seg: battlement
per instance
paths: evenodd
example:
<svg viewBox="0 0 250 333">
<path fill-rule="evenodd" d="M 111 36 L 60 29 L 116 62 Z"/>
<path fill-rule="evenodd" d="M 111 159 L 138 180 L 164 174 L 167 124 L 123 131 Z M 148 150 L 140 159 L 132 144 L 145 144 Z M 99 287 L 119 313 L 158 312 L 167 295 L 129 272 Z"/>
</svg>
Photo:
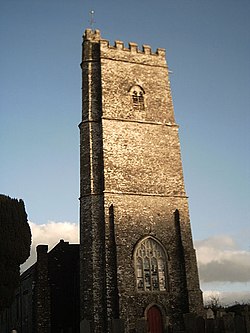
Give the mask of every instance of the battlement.
<svg viewBox="0 0 250 333">
<path fill-rule="evenodd" d="M 109 41 L 104 39 L 100 39 L 100 44 L 101 44 L 103 48 L 116 49 L 120 51 L 120 50 L 124 50 L 124 51 L 133 53 L 134 54 L 136 53 L 148 55 L 157 55 L 165 58 L 165 49 L 161 48 L 157 48 L 156 52 L 152 52 L 151 47 L 150 45 L 143 44 L 142 46 L 142 50 L 139 49 L 137 43 L 131 42 L 128 43 L 128 47 L 125 47 L 124 42 L 120 41 L 121 40 L 116 40 L 113 46 L 111 45 L 110 45 Z"/>
<path fill-rule="evenodd" d="M 101 38 L 100 30 L 98 30 L 86 29 L 84 35 L 83 34 L 83 38 L 86 42 L 87 40 L 90 41 L 94 41 L 96 42 L 100 40 Z"/>
<path fill-rule="evenodd" d="M 117 60 L 148 64 L 149 65 L 157 65 L 166 67 L 166 62 L 165 58 L 166 56 L 165 49 L 161 48 L 157 48 L 155 52 L 153 52 L 150 45 L 144 44 L 142 45 L 142 49 L 139 48 L 137 43 L 131 42 L 128 43 L 128 47 L 126 47 L 123 41 L 116 40 L 112 46 L 109 41 L 102 38 L 99 30 L 86 29 L 83 37 L 84 41 L 88 42 L 87 41 L 100 44 L 100 54 L 101 58 L 107 58 Z"/>
</svg>

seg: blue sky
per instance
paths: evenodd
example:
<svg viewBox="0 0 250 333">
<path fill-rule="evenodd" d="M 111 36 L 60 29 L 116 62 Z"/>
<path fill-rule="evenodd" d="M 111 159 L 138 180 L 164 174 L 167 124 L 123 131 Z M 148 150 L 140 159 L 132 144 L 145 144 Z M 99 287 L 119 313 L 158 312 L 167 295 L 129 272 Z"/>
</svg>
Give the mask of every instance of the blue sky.
<svg viewBox="0 0 250 333">
<path fill-rule="evenodd" d="M 178 0 L 140 1 L 28 0 L 1 0 L 0 5 L 0 145 L 1 153 L 0 176 L 0 192 L 12 197 L 23 198 L 30 221 L 36 225 L 46 225 L 51 222 L 78 223 L 79 169 L 79 132 L 78 127 L 81 117 L 81 74 L 80 70 L 82 34 L 90 25 L 89 10 L 95 10 L 93 27 L 101 30 L 102 37 L 113 43 L 117 39 L 126 43 L 130 41 L 150 45 L 154 51 L 158 46 L 166 49 L 168 65 L 172 71 L 171 84 L 176 120 L 180 127 L 180 136 L 186 189 L 189 199 L 192 228 L 202 273 L 203 268 L 220 261 L 211 256 L 212 250 L 221 255 L 220 263 L 229 264 L 235 253 L 238 259 L 242 254 L 242 265 L 236 269 L 248 270 L 250 277 L 250 266 L 246 266 L 245 260 L 249 259 L 250 243 L 250 204 L 249 200 L 250 160 L 250 2 L 246 0 Z M 216 277 L 208 279 L 205 275 L 202 289 L 250 291 L 250 284 L 246 277 L 239 281 Z"/>
</svg>

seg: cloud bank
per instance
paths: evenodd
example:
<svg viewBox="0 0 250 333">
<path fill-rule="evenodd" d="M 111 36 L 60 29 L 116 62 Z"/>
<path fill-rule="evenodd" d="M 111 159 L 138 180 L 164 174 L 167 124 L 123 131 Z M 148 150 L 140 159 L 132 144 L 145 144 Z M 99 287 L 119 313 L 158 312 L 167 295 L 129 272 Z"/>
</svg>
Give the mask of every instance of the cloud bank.
<svg viewBox="0 0 250 333">
<path fill-rule="evenodd" d="M 32 239 L 31 254 L 29 258 L 21 267 L 21 272 L 23 272 L 35 262 L 36 262 L 36 246 L 40 244 L 45 244 L 49 246 L 49 250 L 51 249 L 62 239 L 71 243 L 79 243 L 78 228 L 79 230 L 78 224 L 67 222 L 58 222 L 50 221 L 46 224 L 39 225 L 29 221 L 30 229 L 31 227 Z"/>
<path fill-rule="evenodd" d="M 239 282 L 243 283 L 250 282 L 250 252 L 239 249 L 234 241 L 230 236 L 222 235 L 195 242 L 195 245 L 197 253 L 197 257 L 201 282 L 229 282 L 234 283 Z"/>
</svg>

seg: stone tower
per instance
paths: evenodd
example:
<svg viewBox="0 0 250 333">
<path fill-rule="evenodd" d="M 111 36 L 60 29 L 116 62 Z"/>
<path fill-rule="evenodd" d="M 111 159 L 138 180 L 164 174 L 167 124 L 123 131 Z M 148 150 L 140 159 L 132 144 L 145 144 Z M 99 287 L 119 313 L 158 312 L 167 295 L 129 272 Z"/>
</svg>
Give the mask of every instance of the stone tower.
<svg viewBox="0 0 250 333">
<path fill-rule="evenodd" d="M 187 196 L 185 192 L 178 134 L 178 126 L 175 122 L 168 72 L 164 49 L 157 49 L 155 54 L 147 44 L 140 51 L 135 43 L 130 43 L 128 48 L 119 40 L 112 47 L 107 40 L 102 39 L 98 30 L 94 31 L 87 29 L 83 37 L 82 70 L 82 120 L 79 126 L 80 130 L 80 260 L 81 282 L 81 332 L 101 333 L 112 332 L 144 332 L 163 333 L 168 326 L 175 326 L 176 332 L 183 330 L 183 314 L 190 313 L 201 314 L 203 305 L 198 276 L 195 251 L 193 247 L 189 216 Z"/>
</svg>

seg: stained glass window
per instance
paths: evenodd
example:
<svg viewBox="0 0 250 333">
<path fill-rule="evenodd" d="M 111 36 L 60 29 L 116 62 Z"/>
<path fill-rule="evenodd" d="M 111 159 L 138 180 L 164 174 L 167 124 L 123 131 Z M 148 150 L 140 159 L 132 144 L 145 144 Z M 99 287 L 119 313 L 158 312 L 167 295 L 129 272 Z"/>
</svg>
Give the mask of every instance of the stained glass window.
<svg viewBox="0 0 250 333">
<path fill-rule="evenodd" d="M 136 248 L 134 255 L 135 259 L 136 275 L 137 287 L 138 291 L 166 291 L 166 257 L 165 252 L 162 246 L 154 238 L 148 237 L 141 241 Z"/>
</svg>

